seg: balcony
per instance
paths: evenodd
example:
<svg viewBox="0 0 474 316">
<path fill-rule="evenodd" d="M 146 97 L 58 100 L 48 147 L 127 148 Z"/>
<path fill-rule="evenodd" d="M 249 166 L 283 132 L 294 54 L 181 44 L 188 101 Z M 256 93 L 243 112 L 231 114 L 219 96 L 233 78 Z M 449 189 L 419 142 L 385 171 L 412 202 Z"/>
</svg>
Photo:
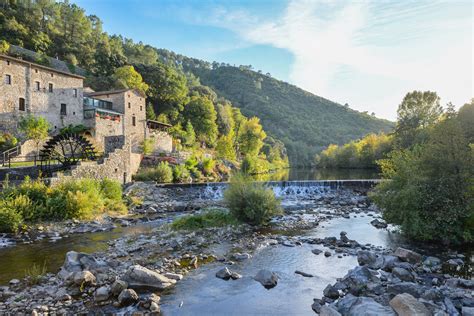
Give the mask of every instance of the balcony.
<svg viewBox="0 0 474 316">
<path fill-rule="evenodd" d="M 102 100 L 89 97 L 84 97 L 83 100 L 84 109 L 92 109 L 96 108 L 108 110 L 112 110 L 113 108 L 113 103 L 109 101 Z"/>
</svg>

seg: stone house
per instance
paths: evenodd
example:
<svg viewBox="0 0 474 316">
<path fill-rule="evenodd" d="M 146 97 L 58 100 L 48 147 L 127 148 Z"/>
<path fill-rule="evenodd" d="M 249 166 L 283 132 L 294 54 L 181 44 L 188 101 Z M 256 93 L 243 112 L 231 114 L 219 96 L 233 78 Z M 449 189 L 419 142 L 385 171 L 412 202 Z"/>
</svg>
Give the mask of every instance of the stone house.
<svg viewBox="0 0 474 316">
<path fill-rule="evenodd" d="M 172 138 L 165 132 L 169 125 L 146 120 L 146 97 L 142 92 L 131 89 L 97 92 L 83 87 L 84 77 L 74 74 L 4 55 L 0 55 L 0 131 L 7 131 L 15 134 L 21 117 L 29 114 L 45 117 L 52 127 L 51 133 L 55 134 L 62 128 L 72 125 L 82 124 L 89 128 L 89 134 L 93 140 L 99 152 L 104 151 L 105 137 L 124 135 L 132 145 L 132 150 L 137 152 L 144 138 L 154 136 L 156 151 L 172 152 Z"/>
</svg>

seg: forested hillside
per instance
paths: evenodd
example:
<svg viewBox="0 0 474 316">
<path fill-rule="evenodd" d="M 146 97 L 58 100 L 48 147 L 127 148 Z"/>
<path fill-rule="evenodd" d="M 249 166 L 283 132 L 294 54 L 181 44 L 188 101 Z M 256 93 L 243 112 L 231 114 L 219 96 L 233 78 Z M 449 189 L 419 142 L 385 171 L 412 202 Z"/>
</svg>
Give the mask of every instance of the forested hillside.
<svg viewBox="0 0 474 316">
<path fill-rule="evenodd" d="M 35 62 L 48 63 L 46 56 L 56 57 L 67 62 L 72 73 L 78 66 L 87 70 L 86 84 L 97 90 L 127 87 L 143 89 L 152 108 L 160 120 L 167 121 L 174 125 L 174 134 L 184 145 L 193 138 L 219 151 L 222 157 L 249 156 L 241 149 L 246 148 L 252 152 L 253 158 L 284 160 L 286 155 L 285 145 L 293 165 L 313 163 L 315 154 L 331 143 L 341 144 L 371 132 L 388 131 L 393 127 L 392 123 L 350 109 L 263 74 L 251 70 L 250 66 L 235 67 L 230 65 L 216 62 L 211 63 L 177 54 L 164 49 L 159 49 L 114 35 L 109 35 L 102 30 L 102 23 L 99 17 L 86 14 L 82 8 L 68 2 L 56 2 L 52 0 L 5 2 L 0 3 L 0 40 L 4 40 L 4 45 L 12 44 L 40 53 Z M 258 117 L 267 133 L 263 132 L 258 121 L 245 120 L 241 122 L 239 114 L 235 107 L 240 108 L 245 117 Z M 260 150 L 246 147 L 245 141 L 254 142 Z M 241 125 L 249 138 L 241 134 Z M 259 140 L 266 135 L 265 145 Z M 154 117 L 153 111 L 148 112 Z"/>
</svg>

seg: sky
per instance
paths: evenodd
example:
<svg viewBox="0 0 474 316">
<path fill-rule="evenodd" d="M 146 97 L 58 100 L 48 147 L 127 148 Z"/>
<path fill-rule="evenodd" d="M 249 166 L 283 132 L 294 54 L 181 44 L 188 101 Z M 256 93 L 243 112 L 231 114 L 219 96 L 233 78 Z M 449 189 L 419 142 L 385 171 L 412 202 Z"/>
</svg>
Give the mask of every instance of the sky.
<svg viewBox="0 0 474 316">
<path fill-rule="evenodd" d="M 397 108 L 406 93 L 415 90 L 429 90 L 437 92 L 443 105 L 451 101 L 457 108 L 474 97 L 473 65 L 474 41 L 473 1 L 412 1 L 404 0 L 398 1 L 258 0 L 187 0 L 72 0 L 90 14 L 98 15 L 104 23 L 104 30 L 111 34 L 120 34 L 128 38 L 191 57 L 239 65 L 252 65 L 255 70 L 261 70 L 278 79 L 289 82 L 315 94 L 343 104 L 348 103 L 351 108 L 361 111 L 375 112 L 378 117 L 395 120 Z"/>
</svg>

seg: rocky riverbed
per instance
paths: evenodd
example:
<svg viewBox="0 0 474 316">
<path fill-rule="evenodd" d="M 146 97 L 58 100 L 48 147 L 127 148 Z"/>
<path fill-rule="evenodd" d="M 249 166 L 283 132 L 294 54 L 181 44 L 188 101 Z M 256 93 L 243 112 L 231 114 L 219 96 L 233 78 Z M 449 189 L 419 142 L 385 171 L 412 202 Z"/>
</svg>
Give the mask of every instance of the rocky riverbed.
<svg viewBox="0 0 474 316">
<path fill-rule="evenodd" d="M 440 259 L 390 247 L 388 243 L 371 242 L 379 230 L 369 223 L 375 219 L 380 222 L 378 211 L 363 194 L 352 191 L 339 190 L 322 194 L 309 195 L 295 203 L 287 203 L 285 215 L 274 219 L 269 227 L 259 229 L 246 225 L 190 231 L 174 231 L 164 224 L 142 233 L 125 236 L 110 240 L 105 250 L 89 254 L 72 251 L 68 252 L 60 271 L 35 278 L 14 279 L 0 289 L 0 314 L 70 315 L 83 314 L 137 314 L 141 313 L 170 315 L 179 314 L 200 315 L 213 314 L 258 314 L 265 312 L 275 314 L 291 314 L 358 315 L 360 310 L 368 311 L 365 315 L 377 315 L 382 311 L 390 316 L 406 308 L 419 308 L 432 314 L 468 313 L 472 306 L 472 281 L 459 278 L 447 274 L 446 265 L 455 271 L 467 260 L 460 255 L 452 254 L 452 258 Z M 177 205 L 196 210 L 209 205 L 219 205 L 219 201 L 184 199 L 176 201 L 176 196 L 150 189 L 143 194 L 145 204 L 133 214 L 169 216 L 170 212 L 178 210 Z M 339 221 L 358 225 L 353 231 L 336 231 Z M 219 301 L 227 303 L 227 309 L 220 309 Z M 142 192 L 135 186 L 127 191 Z M 432 290 L 432 295 L 424 295 Z"/>
</svg>

